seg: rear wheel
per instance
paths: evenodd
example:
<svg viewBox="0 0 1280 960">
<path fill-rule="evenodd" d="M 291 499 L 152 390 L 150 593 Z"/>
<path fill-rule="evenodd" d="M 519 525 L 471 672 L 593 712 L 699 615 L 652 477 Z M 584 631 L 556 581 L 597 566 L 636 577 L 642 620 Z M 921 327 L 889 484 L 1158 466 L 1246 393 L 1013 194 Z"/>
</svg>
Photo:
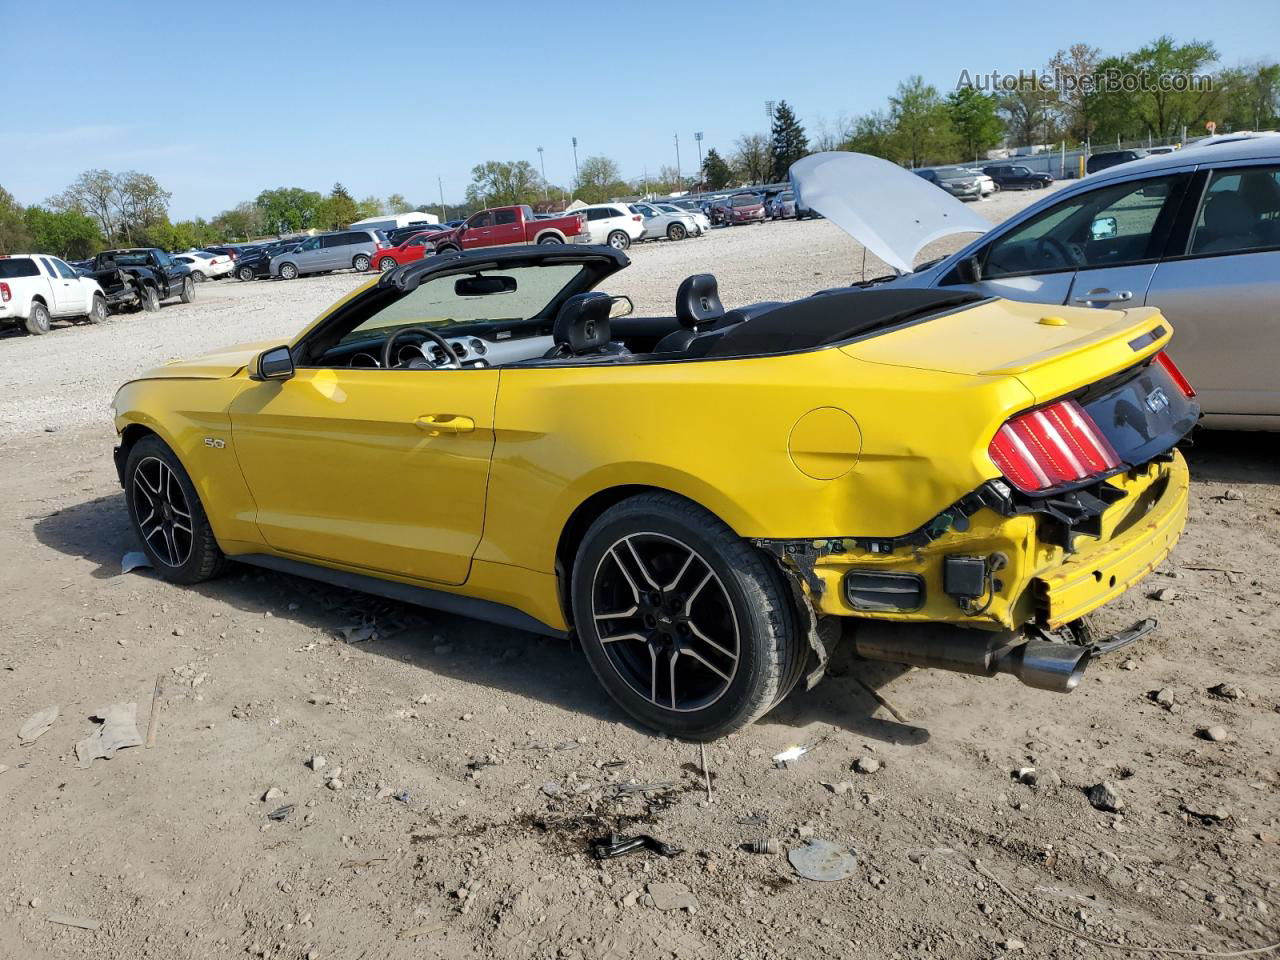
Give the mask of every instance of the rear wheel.
<svg viewBox="0 0 1280 960">
<path fill-rule="evenodd" d="M 30 313 L 25 322 L 25 327 L 28 333 L 34 335 L 42 335 L 48 333 L 51 328 L 51 319 L 47 306 L 38 301 L 34 301 L 31 306 Z"/>
<path fill-rule="evenodd" d="M 370 270 L 371 261 L 370 256 L 363 254 L 358 254 L 353 258 L 352 265 L 355 270 L 359 272 L 364 272 Z"/>
<path fill-rule="evenodd" d="M 101 295 L 94 295 L 89 313 L 88 312 L 87 318 L 91 324 L 99 324 L 105 322 L 108 318 L 108 312 L 105 300 Z"/>
<path fill-rule="evenodd" d="M 563 244 L 563 240 L 559 236 L 552 234 L 547 234 L 537 240 L 538 245 L 553 244 Z"/>
<path fill-rule="evenodd" d="M 237 274 L 239 280 L 245 282 L 254 280 L 255 276 L 253 269 L 246 266 L 238 269 Z"/>
<path fill-rule="evenodd" d="M 185 277 L 183 283 L 182 290 L 180 294 L 180 298 L 183 303 L 191 303 L 195 298 L 195 285 L 192 277 Z"/>
<path fill-rule="evenodd" d="M 627 714 L 646 725 L 686 739 L 712 739 L 748 725 L 781 701 L 797 677 L 807 649 L 796 620 L 791 591 L 774 563 L 702 507 L 669 493 L 654 493 L 629 498 L 603 513 L 587 532 L 576 559 L 572 580 L 572 606 L 578 635 L 596 677 Z"/>
<path fill-rule="evenodd" d="M 688 235 L 686 228 L 681 224 L 677 223 L 673 223 L 668 227 L 667 234 L 669 240 L 676 241 L 685 239 Z"/>
<path fill-rule="evenodd" d="M 282 279 L 291 280 L 298 278 L 298 268 L 292 263 L 283 263 L 279 269 L 279 275 Z"/>
<path fill-rule="evenodd" d="M 192 271 L 190 276 L 196 283 L 203 283 L 207 279 L 205 275 L 202 271 Z"/>
<path fill-rule="evenodd" d="M 627 250 L 631 244 L 631 240 L 628 234 L 621 230 L 617 230 L 611 232 L 608 236 L 607 241 L 608 245 L 618 250 Z"/>
<path fill-rule="evenodd" d="M 144 310 L 148 312 L 154 312 L 160 310 L 160 301 L 158 292 L 154 286 L 146 285 L 141 288 L 140 294 L 141 304 Z"/>
<path fill-rule="evenodd" d="M 133 526 L 154 568 L 164 579 L 180 584 L 195 584 L 217 575 L 225 565 L 225 558 L 217 543 L 192 482 L 175 454 L 159 437 L 152 435 L 140 439 L 130 451 L 125 469 L 127 502 Z"/>
</svg>

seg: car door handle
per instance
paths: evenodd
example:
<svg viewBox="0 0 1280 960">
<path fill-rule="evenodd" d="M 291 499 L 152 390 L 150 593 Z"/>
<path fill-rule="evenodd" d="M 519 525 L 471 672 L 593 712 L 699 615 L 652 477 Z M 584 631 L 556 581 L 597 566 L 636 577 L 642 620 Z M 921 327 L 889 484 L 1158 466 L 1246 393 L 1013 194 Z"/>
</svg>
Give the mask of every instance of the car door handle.
<svg viewBox="0 0 1280 960">
<path fill-rule="evenodd" d="M 1132 299 L 1133 295 L 1132 291 L 1123 290 L 1117 291 L 1112 291 L 1104 289 L 1095 289 L 1082 296 L 1074 298 L 1075 303 L 1114 303 L 1125 302 Z"/>
<path fill-rule="evenodd" d="M 475 428 L 475 423 L 473 419 L 465 416 L 449 414 L 421 415 L 414 422 L 417 427 L 432 436 L 451 435 L 473 432 Z"/>
</svg>

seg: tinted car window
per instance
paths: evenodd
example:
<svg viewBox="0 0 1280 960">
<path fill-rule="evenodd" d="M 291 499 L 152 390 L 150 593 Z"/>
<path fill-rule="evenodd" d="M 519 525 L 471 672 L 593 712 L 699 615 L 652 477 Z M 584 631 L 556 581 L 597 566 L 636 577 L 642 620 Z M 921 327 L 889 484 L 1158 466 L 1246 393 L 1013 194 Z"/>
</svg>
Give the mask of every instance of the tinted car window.
<svg viewBox="0 0 1280 960">
<path fill-rule="evenodd" d="M 39 271 L 34 260 L 27 258 L 19 259 L 0 259 L 0 279 L 13 279 L 25 277 L 39 276 Z"/>
<path fill-rule="evenodd" d="M 517 216 L 515 210 L 500 210 L 495 212 L 495 225 L 510 225 L 517 223 Z"/>
<path fill-rule="evenodd" d="M 1239 170 L 1213 170 L 1195 225 L 1190 247 L 1190 254 L 1205 254 L 1243 252 L 1280 246 L 1280 167 Z"/>
<path fill-rule="evenodd" d="M 492 227 L 494 224 L 493 212 L 486 211 L 481 213 L 477 214 L 467 221 L 467 225 L 472 228 L 481 227 Z"/>
<path fill-rule="evenodd" d="M 587 211 L 588 220 L 593 221 L 607 219 L 617 215 L 615 212 L 607 208 L 594 208 Z"/>
<path fill-rule="evenodd" d="M 1078 195 L 1052 207 L 994 241 L 987 250 L 981 276 L 988 280 L 1024 273 L 1065 270 L 1100 265 L 1117 266 L 1158 257 L 1164 241 L 1164 229 L 1156 230 L 1161 214 L 1182 191 L 1170 189 L 1181 177 L 1164 177 L 1112 185 Z"/>
</svg>

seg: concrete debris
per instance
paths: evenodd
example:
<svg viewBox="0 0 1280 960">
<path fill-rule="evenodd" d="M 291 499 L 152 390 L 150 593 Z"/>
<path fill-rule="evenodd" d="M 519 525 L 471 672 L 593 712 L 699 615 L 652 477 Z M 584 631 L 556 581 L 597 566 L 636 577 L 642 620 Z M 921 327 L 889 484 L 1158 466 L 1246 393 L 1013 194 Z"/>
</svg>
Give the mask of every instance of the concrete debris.
<svg viewBox="0 0 1280 960">
<path fill-rule="evenodd" d="M 1171 588 L 1165 587 L 1157 590 L 1149 595 L 1151 599 L 1163 602 L 1171 601 L 1177 599 L 1179 593 Z"/>
<path fill-rule="evenodd" d="M 1190 815 L 1205 821 L 1221 822 L 1229 819 L 1230 813 L 1223 807 L 1196 802 L 1184 804 L 1182 809 Z"/>
<path fill-rule="evenodd" d="M 846 795 L 855 791 L 855 787 L 853 783 L 849 781 L 842 781 L 833 783 L 829 782 L 821 781 L 821 785 L 836 795 Z"/>
<path fill-rule="evenodd" d="M 56 704 L 42 710 L 32 715 L 23 723 L 18 732 L 18 738 L 21 745 L 25 746 L 33 742 L 48 731 L 59 715 L 59 708 Z"/>
<path fill-rule="evenodd" d="M 322 755 L 312 755 L 307 762 L 307 766 L 314 771 L 318 771 L 324 768 L 327 762 L 326 758 Z"/>
<path fill-rule="evenodd" d="M 694 913 L 698 907 L 698 902 L 695 896 L 685 884 L 677 882 L 656 882 L 647 884 L 648 903 L 660 911 L 686 910 Z"/>
<path fill-rule="evenodd" d="M 284 795 L 283 790 L 275 786 L 270 788 L 262 795 L 261 802 L 268 802 L 279 798 Z"/>
<path fill-rule="evenodd" d="M 853 764 L 853 768 L 856 772 L 864 774 L 873 774 L 879 771 L 881 767 L 880 761 L 876 758 L 863 756 L 857 759 Z"/>
<path fill-rule="evenodd" d="M 1221 698 L 1231 700 L 1238 700 L 1243 699 L 1245 695 L 1243 690 L 1239 686 L 1229 683 L 1220 683 L 1209 689 L 1208 693 Z"/>
</svg>

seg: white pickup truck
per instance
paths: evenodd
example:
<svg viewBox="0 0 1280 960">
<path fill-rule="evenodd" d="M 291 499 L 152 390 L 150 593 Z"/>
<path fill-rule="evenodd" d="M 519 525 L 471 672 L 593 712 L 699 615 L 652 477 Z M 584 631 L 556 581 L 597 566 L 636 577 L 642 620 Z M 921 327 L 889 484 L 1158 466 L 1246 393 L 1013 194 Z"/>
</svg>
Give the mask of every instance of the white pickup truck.
<svg viewBox="0 0 1280 960">
<path fill-rule="evenodd" d="M 30 334 L 38 335 L 49 332 L 52 318 L 84 318 L 93 323 L 102 323 L 108 316 L 106 298 L 96 280 L 82 276 L 60 259 L 47 255 L 18 254 L 0 255 L 0 325 L 22 323 Z"/>
</svg>

